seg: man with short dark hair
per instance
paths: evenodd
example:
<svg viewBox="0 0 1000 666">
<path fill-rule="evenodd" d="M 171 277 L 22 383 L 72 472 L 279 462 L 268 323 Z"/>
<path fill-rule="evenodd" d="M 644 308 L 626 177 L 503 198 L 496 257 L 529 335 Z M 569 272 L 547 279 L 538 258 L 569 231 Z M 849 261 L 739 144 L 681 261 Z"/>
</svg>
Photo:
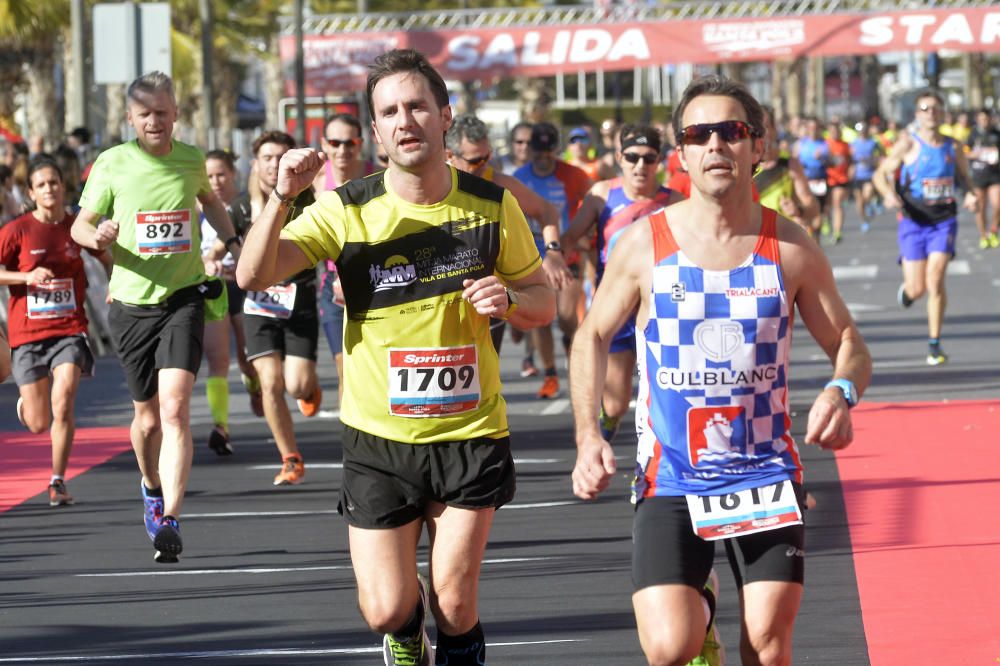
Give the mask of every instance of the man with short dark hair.
<svg viewBox="0 0 1000 666">
<path fill-rule="evenodd" d="M 691 197 L 630 225 L 617 244 L 589 313 L 576 335 L 570 373 L 578 455 L 572 478 L 575 495 L 591 500 L 608 486 L 616 470 L 614 452 L 602 436 L 594 408 L 604 384 L 604 369 L 612 337 L 635 311 L 641 382 L 636 417 L 638 444 L 633 492 L 636 505 L 633 533 L 633 603 L 641 646 L 650 664 L 722 664 L 722 648 L 713 626 L 718 588 L 712 572 L 716 539 L 723 539 L 740 588 L 741 627 L 740 654 L 743 664 L 791 664 L 792 632 L 803 591 L 804 547 L 802 467 L 791 429 L 787 381 L 794 310 L 834 364 L 834 378 L 815 399 L 809 413 L 805 441 L 829 449 L 843 449 L 853 438 L 849 411 L 869 382 L 872 359 L 835 285 L 831 269 L 820 247 L 796 224 L 753 202 L 753 169 L 763 155 L 763 111 L 744 86 L 718 76 L 694 80 L 675 109 L 674 122 L 681 157 L 692 181 Z M 770 521 L 744 520 L 749 511 L 768 514 Z"/>
<path fill-rule="evenodd" d="M 981 204 L 969 176 L 968 162 L 961 144 L 941 133 L 940 128 L 945 109 L 943 98 L 937 91 L 926 89 L 917 94 L 916 129 L 903 131 L 875 173 L 872 181 L 881 194 L 886 208 L 899 208 L 898 239 L 903 277 L 897 296 L 900 306 L 907 308 L 923 295 L 927 293 L 928 346 L 927 365 L 936 366 L 948 362 L 940 341 L 947 300 L 945 286 L 947 265 L 954 256 L 957 231 L 957 185 L 965 190 L 964 207 L 975 212 Z"/>
<path fill-rule="evenodd" d="M 292 198 L 310 184 L 322 165 L 323 155 L 306 148 L 285 153 L 267 205 L 252 227 L 237 272 L 241 287 L 262 288 L 329 257 L 336 262 L 346 299 L 345 393 L 342 407 L 344 471 L 340 508 L 349 524 L 349 538 L 362 616 L 373 630 L 383 634 L 384 663 L 432 665 L 435 654 L 424 629 L 427 610 L 434 612 L 437 628 L 437 664 L 477 666 L 485 663 L 486 642 L 478 614 L 478 575 L 495 510 L 512 499 L 515 485 L 505 402 L 500 392 L 499 362 L 489 338 L 489 317 L 505 319 L 524 329 L 546 324 L 554 317 L 554 301 L 524 217 L 512 195 L 501 187 L 446 165 L 443 139 L 453 119 L 445 82 L 420 53 L 398 49 L 379 56 L 369 70 L 367 93 L 375 140 L 387 150 L 388 169 L 324 194 L 283 230 Z M 430 591 L 417 573 L 417 545 L 426 523 L 430 540 Z"/>
<path fill-rule="evenodd" d="M 308 267 L 265 289 L 248 291 L 244 303 L 244 324 L 246 339 L 246 356 L 253 366 L 259 378 L 265 417 L 282 459 L 282 466 L 272 483 L 277 486 L 296 485 L 304 481 L 305 469 L 303 457 L 297 445 L 292 418 L 286 400 L 286 393 L 297 399 L 299 410 L 307 417 L 315 416 L 319 409 L 322 393 L 316 370 L 318 333 L 319 328 L 316 297 L 316 272 Z M 260 135 L 253 143 L 253 166 L 250 185 L 240 201 L 249 203 L 252 223 L 261 214 L 277 182 L 280 158 L 295 146 L 295 140 L 285 132 L 269 131 Z M 310 186 L 299 193 L 293 203 L 292 219 L 315 200 Z M 240 230 L 245 236 L 248 230 Z"/>
<path fill-rule="evenodd" d="M 95 163 L 80 200 L 81 210 L 71 229 L 73 239 L 83 247 L 100 250 L 111 247 L 114 266 L 108 289 L 113 299 L 107 319 L 124 369 L 135 411 L 130 435 L 142 476 L 141 487 L 146 532 L 154 545 L 156 562 L 177 562 L 182 546 L 178 520 L 191 467 L 193 448 L 190 426 L 190 398 L 202 355 L 205 297 L 217 295 L 208 286 L 201 257 L 197 199 L 207 220 L 237 259 L 240 245 L 224 205 L 210 188 L 202 151 L 171 138 L 177 110 L 171 79 L 158 71 L 135 79 L 127 90 L 127 116 L 138 138 L 102 152 Z M 213 284 L 221 293 L 221 281 Z"/>
</svg>

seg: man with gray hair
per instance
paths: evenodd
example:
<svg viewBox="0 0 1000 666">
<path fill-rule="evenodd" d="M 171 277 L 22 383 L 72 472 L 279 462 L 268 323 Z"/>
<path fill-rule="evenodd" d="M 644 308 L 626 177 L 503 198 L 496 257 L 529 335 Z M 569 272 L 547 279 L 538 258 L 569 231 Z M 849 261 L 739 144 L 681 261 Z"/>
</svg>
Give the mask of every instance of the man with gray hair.
<svg viewBox="0 0 1000 666">
<path fill-rule="evenodd" d="M 546 245 L 558 246 L 560 230 L 558 225 L 559 219 L 557 209 L 514 177 L 495 170 L 489 163 L 492 153 L 487 125 L 473 114 L 464 114 L 454 118 L 452 125 L 446 134 L 446 156 L 449 163 L 456 168 L 494 183 L 510 191 L 528 220 L 543 260 L 542 267 L 550 286 L 558 290 L 573 279 L 560 250 L 546 251 Z M 507 323 L 503 319 L 491 319 L 491 337 L 498 355 Z"/>
<path fill-rule="evenodd" d="M 108 316 L 112 335 L 123 365 L 134 406 L 131 437 L 142 477 L 141 486 L 146 531 L 154 545 L 156 562 L 177 562 L 182 546 L 178 521 L 192 462 L 193 449 L 190 425 L 190 398 L 201 360 L 206 298 L 221 296 L 221 281 L 207 282 L 200 254 L 199 204 L 207 220 L 237 259 L 241 245 L 223 204 L 212 191 L 206 173 L 204 156 L 199 149 L 171 139 L 177 110 L 171 79 L 161 72 L 153 72 L 135 79 L 127 90 L 127 118 L 138 138 L 104 151 L 95 162 L 80 201 L 81 210 L 72 228 L 73 239 L 84 247 L 100 250 L 110 247 L 115 264 L 108 289 L 113 299 Z"/>
</svg>

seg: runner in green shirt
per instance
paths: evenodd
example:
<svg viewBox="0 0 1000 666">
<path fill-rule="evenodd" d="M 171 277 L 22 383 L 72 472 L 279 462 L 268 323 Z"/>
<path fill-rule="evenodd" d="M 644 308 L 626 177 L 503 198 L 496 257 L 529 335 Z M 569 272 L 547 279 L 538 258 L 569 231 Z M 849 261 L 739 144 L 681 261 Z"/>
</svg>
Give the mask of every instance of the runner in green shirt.
<svg viewBox="0 0 1000 666">
<path fill-rule="evenodd" d="M 206 218 L 237 259 L 241 247 L 225 208 L 209 186 L 202 153 L 198 149 L 171 139 L 177 108 L 170 77 L 156 71 L 136 79 L 128 88 L 127 118 L 137 132 L 137 139 L 105 151 L 96 161 L 80 201 L 81 211 L 72 227 L 72 237 L 82 246 L 95 249 L 111 248 L 115 264 L 109 288 L 114 300 L 109 309 L 109 323 L 126 375 L 135 411 L 130 433 L 142 476 L 145 530 L 154 544 L 157 562 L 175 562 L 182 549 L 178 521 L 194 452 L 190 427 L 190 398 L 201 360 L 204 323 L 204 298 L 212 296 L 200 256 L 200 232 L 196 200 L 200 202 Z"/>
</svg>

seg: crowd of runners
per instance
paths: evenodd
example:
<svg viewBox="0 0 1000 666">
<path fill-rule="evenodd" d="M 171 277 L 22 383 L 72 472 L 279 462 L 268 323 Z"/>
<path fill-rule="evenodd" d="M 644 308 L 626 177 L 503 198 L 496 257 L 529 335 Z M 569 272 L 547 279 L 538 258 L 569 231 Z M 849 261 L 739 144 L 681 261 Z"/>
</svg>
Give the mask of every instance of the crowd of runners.
<svg viewBox="0 0 1000 666">
<path fill-rule="evenodd" d="M 73 440 L 75 395 L 95 364 L 89 342 L 83 253 L 93 255 L 109 272 L 109 330 L 134 404 L 131 438 L 141 476 L 144 525 L 157 562 L 176 563 L 184 548 L 179 520 L 194 453 L 189 411 L 195 379 L 206 358 L 206 394 L 214 425 L 205 444 L 221 457 L 240 454 L 229 433 L 231 349 L 253 411 L 267 422 L 281 461 L 274 485 L 298 485 L 306 474 L 287 397 L 309 418 L 325 403 L 341 410 L 345 470 L 338 509 L 347 519 L 361 615 L 384 639 L 385 664 L 483 664 L 487 643 L 478 616 L 478 574 L 494 511 L 512 498 L 516 484 L 497 358 L 507 330 L 513 344 L 524 344 L 521 376 L 539 376 L 538 400 L 556 399 L 568 381 L 577 426 L 574 494 L 590 500 L 606 488 L 616 468 L 611 447 L 638 385 L 633 598 L 641 644 L 650 664 L 720 664 L 724 659 L 714 623 L 718 586 L 712 567 L 715 539 L 722 539 L 741 588 L 743 663 L 790 663 L 792 627 L 802 594 L 806 493 L 786 400 L 791 323 L 796 313 L 830 358 L 834 373 L 809 413 L 805 442 L 836 450 L 852 441 L 850 413 L 871 378 L 869 354 L 839 295 L 822 247 L 889 221 L 883 210 L 898 210 L 901 307 L 927 295 L 928 364 L 944 364 L 945 270 L 954 253 L 959 202 L 975 213 L 981 249 L 1000 247 L 1000 128 L 988 110 L 946 121 L 944 99 L 933 89 L 919 92 L 912 124 L 792 118 L 781 123 L 740 85 L 716 76 L 693 81 L 669 121 L 560 128 L 548 122 L 515 124 L 494 148 L 489 127 L 472 114 L 453 116 L 444 82 L 422 55 L 394 50 L 372 64 L 367 89 L 372 141 L 352 114 L 331 116 L 317 148 L 300 146 L 283 130 L 264 130 L 253 143 L 250 174 L 242 177 L 232 152 L 200 150 L 172 138 L 177 109 L 170 78 L 157 72 L 138 78 L 127 90 L 127 114 L 137 138 L 90 156 L 89 136 L 79 131 L 51 154 L 0 143 L 0 284 L 8 285 L 7 335 L 0 329 L 0 377 L 12 374 L 19 388 L 18 419 L 34 433 L 50 432 L 52 447 L 51 506 L 74 503 L 64 480 Z M 323 395 L 316 371 L 321 330 L 338 373 L 338 393 Z M 427 579 L 416 575 L 416 544 L 427 525 L 432 565 Z M 753 506 L 776 521 L 740 522 L 726 502 Z M 861 226 L 845 230 L 844 208 L 853 197 Z M 556 329 L 570 367 L 556 367 Z M 436 619 L 436 649 L 424 628 L 429 613 Z"/>
</svg>

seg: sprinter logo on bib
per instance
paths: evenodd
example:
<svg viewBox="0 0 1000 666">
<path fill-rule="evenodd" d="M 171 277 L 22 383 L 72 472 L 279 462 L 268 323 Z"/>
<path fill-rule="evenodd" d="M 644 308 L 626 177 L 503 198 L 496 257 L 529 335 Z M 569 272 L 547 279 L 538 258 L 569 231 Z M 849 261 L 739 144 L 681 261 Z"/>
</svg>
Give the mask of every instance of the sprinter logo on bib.
<svg viewBox="0 0 1000 666">
<path fill-rule="evenodd" d="M 446 416 L 474 410 L 478 406 L 480 398 L 477 351 L 474 345 L 458 347 L 432 348 L 391 349 L 389 355 L 388 381 L 390 414 L 403 417 L 425 417 Z"/>
<path fill-rule="evenodd" d="M 149 211 L 136 213 L 136 238 L 139 255 L 153 255 L 190 252 L 192 246 L 191 227 L 191 213 L 189 209 L 174 211 Z"/>
</svg>

